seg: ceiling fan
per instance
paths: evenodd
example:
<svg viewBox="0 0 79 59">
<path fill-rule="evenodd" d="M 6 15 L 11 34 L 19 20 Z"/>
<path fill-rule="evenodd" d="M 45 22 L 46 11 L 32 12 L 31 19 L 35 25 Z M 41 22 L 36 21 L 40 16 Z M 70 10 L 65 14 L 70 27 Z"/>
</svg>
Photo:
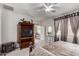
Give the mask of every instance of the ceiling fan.
<svg viewBox="0 0 79 59">
<path fill-rule="evenodd" d="M 40 4 L 42 5 L 36 9 L 38 9 L 42 11 L 44 10 L 46 12 L 56 12 L 57 7 L 58 8 L 57 4 L 59 3 L 42 3 L 44 4 Z"/>
</svg>

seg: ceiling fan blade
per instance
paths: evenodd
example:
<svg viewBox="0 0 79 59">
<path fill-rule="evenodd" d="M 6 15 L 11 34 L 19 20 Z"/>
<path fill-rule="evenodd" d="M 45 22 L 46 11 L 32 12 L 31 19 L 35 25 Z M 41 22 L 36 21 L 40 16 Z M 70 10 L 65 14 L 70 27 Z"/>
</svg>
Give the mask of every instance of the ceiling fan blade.
<svg viewBox="0 0 79 59">
<path fill-rule="evenodd" d="M 51 10 L 51 12 L 56 12 L 56 10 Z"/>
<path fill-rule="evenodd" d="M 51 5 L 51 8 L 59 8 L 58 4 L 54 5 Z"/>
<path fill-rule="evenodd" d="M 43 6 L 35 8 L 36 9 L 46 9 L 44 8 L 46 7 Z"/>
<path fill-rule="evenodd" d="M 49 3 L 45 3 L 45 5 L 49 7 L 49 6 L 53 4 Z"/>
<path fill-rule="evenodd" d="M 45 8 L 49 8 L 48 7 L 44 2 L 43 5 Z"/>
<path fill-rule="evenodd" d="M 54 9 L 59 9 L 61 7 L 55 6 L 50 7 Z"/>
<path fill-rule="evenodd" d="M 57 3 L 49 3 L 49 8 L 54 7 L 52 6 L 57 6 Z"/>
<path fill-rule="evenodd" d="M 53 12 L 56 12 L 56 9 L 52 9 L 49 11 Z"/>
</svg>

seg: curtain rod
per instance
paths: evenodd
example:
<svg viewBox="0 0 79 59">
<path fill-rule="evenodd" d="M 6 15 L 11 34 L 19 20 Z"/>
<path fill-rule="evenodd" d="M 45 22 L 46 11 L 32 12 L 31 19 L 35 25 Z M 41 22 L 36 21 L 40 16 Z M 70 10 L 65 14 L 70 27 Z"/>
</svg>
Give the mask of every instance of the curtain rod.
<svg viewBox="0 0 79 59">
<path fill-rule="evenodd" d="M 79 16 L 79 11 L 77 12 L 76 12 L 66 15 L 60 17 L 54 18 L 54 20 L 58 20 L 68 18 L 70 17 Z"/>
</svg>

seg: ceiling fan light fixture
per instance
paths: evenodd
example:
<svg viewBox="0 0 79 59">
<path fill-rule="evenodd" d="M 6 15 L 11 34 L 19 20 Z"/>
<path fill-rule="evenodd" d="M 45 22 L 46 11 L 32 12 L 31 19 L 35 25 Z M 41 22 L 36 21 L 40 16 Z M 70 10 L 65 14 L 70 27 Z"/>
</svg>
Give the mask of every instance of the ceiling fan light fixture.
<svg viewBox="0 0 79 59">
<path fill-rule="evenodd" d="M 56 12 L 56 9 L 52 7 L 56 7 L 54 6 L 58 3 L 45 3 L 43 4 L 45 8 L 46 13 L 47 12 Z"/>
<path fill-rule="evenodd" d="M 48 12 L 56 12 L 56 9 L 50 8 L 46 8 L 45 11 Z"/>
<path fill-rule="evenodd" d="M 52 9 L 48 8 L 44 10 L 46 11 L 47 12 L 48 12 Z"/>
</svg>

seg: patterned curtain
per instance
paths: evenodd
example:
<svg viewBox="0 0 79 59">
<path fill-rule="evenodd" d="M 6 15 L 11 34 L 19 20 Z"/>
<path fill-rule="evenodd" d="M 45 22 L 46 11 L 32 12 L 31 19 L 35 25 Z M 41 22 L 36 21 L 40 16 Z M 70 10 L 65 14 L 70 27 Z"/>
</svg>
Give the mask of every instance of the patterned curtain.
<svg viewBox="0 0 79 59">
<path fill-rule="evenodd" d="M 62 18 L 60 27 L 61 33 L 61 40 L 63 41 L 67 41 L 68 29 L 68 18 L 64 19 L 63 20 Z"/>
<path fill-rule="evenodd" d="M 73 43 L 78 43 L 77 32 L 78 32 L 79 24 L 79 16 L 74 16 L 76 17 L 71 17 L 70 20 L 70 22 L 73 34 L 74 34 Z"/>
<path fill-rule="evenodd" d="M 57 34 L 59 26 L 59 22 L 61 21 L 58 20 L 56 21 L 54 21 L 55 31 L 54 41 L 58 41 L 59 39 L 56 34 Z"/>
</svg>

